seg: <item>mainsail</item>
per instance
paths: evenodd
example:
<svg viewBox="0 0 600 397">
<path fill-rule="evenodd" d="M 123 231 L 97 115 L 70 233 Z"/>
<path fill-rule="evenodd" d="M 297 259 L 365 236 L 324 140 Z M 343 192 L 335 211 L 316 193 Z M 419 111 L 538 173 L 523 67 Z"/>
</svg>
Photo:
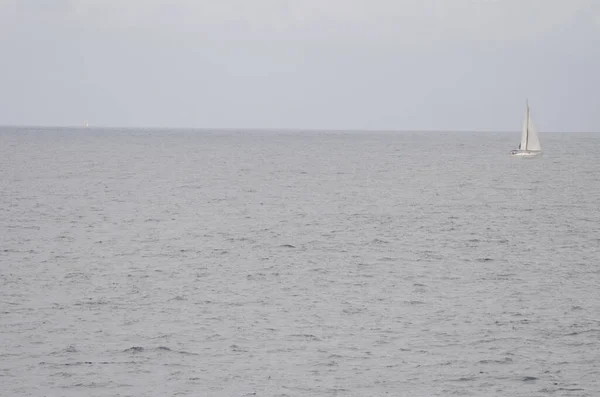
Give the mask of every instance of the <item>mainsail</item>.
<svg viewBox="0 0 600 397">
<path fill-rule="evenodd" d="M 532 151 L 541 151 L 541 147 L 538 136 L 531 117 L 531 113 L 528 104 L 527 106 L 526 114 L 523 126 L 520 148 L 521 150 Z"/>
</svg>

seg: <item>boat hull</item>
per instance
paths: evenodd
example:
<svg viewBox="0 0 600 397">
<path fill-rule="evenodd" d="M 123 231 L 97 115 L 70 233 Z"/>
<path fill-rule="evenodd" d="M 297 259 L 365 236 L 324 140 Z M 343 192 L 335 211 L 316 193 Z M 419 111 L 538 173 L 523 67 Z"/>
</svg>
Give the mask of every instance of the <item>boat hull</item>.
<svg viewBox="0 0 600 397">
<path fill-rule="evenodd" d="M 532 158 L 540 156 L 542 153 L 542 151 L 530 151 L 518 150 L 514 150 L 510 152 L 510 156 L 512 157 L 527 158 Z"/>
</svg>

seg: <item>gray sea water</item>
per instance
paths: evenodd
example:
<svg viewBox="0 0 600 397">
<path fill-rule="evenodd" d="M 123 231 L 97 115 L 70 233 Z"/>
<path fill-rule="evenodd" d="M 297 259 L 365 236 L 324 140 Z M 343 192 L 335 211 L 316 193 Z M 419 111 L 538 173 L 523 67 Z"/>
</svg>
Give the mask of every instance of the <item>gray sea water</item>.
<svg viewBox="0 0 600 397">
<path fill-rule="evenodd" d="M 0 396 L 599 396 L 600 386 L 600 134 L 540 134 L 546 155 L 536 160 L 512 159 L 507 153 L 518 145 L 519 133 L 443 133 L 204 131 L 1 128 L 0 134 Z"/>
</svg>

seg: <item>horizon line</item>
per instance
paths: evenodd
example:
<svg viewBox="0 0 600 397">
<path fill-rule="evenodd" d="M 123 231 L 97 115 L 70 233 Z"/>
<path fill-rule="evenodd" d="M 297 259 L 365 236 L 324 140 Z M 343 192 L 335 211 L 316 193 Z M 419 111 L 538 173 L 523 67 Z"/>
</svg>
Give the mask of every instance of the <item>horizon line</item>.
<svg viewBox="0 0 600 397">
<path fill-rule="evenodd" d="M 483 129 L 479 130 L 473 129 L 449 129 L 445 130 L 427 129 L 376 129 L 336 128 L 318 128 L 270 127 L 266 128 L 256 127 L 196 127 L 132 126 L 118 126 L 96 125 L 89 126 L 77 125 L 52 125 L 0 124 L 0 128 L 12 128 L 23 129 L 32 128 L 49 129 L 64 128 L 82 130 L 96 130 L 109 129 L 132 130 L 171 130 L 204 131 L 227 132 L 318 132 L 345 133 L 363 133 L 367 132 L 378 133 L 464 133 L 508 133 L 519 132 L 519 130 L 505 130 Z M 598 133 L 599 131 L 578 131 L 572 130 L 568 131 L 548 130 L 543 130 L 542 133 Z"/>
</svg>

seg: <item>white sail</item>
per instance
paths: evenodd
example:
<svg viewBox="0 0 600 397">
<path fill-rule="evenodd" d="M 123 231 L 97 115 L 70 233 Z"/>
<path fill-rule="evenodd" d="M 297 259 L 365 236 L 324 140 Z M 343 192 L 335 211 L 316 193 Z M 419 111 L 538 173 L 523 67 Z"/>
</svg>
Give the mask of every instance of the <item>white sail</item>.
<svg viewBox="0 0 600 397">
<path fill-rule="evenodd" d="M 531 117 L 531 113 L 528 106 L 527 107 L 525 118 L 523 125 L 521 141 L 519 149 L 529 151 L 541 151 L 541 147 L 538 136 Z"/>
<path fill-rule="evenodd" d="M 519 147 L 520 150 L 526 150 L 527 148 L 528 135 L 529 125 L 528 125 L 530 117 L 529 116 L 529 109 L 527 106 L 524 122 L 523 121 L 522 134 L 521 141 Z"/>
<path fill-rule="evenodd" d="M 527 143 L 526 149 L 532 151 L 541 151 L 541 147 L 539 139 L 531 117 L 531 112 L 529 112 L 528 123 L 528 127 L 529 127 Z"/>
</svg>

